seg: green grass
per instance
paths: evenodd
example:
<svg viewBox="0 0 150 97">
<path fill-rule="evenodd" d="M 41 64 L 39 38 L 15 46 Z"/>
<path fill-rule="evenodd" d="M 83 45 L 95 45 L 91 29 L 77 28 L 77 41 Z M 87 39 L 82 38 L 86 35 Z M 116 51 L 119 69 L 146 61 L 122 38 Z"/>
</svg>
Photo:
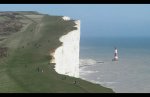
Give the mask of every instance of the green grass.
<svg viewBox="0 0 150 97">
<path fill-rule="evenodd" d="M 109 93 L 113 92 L 111 89 L 103 87 L 97 84 L 94 84 L 90 82 L 77 78 L 67 76 L 58 74 L 55 72 L 54 67 L 55 64 L 50 64 L 50 58 L 49 53 L 50 55 L 50 49 L 55 48 L 56 48 L 61 45 L 60 41 L 59 40 L 60 36 L 66 34 L 70 31 L 76 29 L 75 27 L 72 27 L 76 24 L 72 21 L 74 20 L 66 21 L 62 20 L 60 16 L 50 16 L 46 15 L 40 20 L 42 21 L 34 21 L 29 22 L 25 29 L 19 32 L 17 32 L 10 36 L 0 44 L 1 46 L 5 46 L 9 47 L 9 57 L 0 59 L 0 92 L 8 92 L 37 93 L 83 93 L 88 92 L 92 93 L 96 92 Z M 72 84 L 75 80 L 79 83 L 76 84 Z M 36 47 L 35 44 L 40 45 L 40 47 Z M 39 67 L 39 72 L 38 70 Z"/>
</svg>

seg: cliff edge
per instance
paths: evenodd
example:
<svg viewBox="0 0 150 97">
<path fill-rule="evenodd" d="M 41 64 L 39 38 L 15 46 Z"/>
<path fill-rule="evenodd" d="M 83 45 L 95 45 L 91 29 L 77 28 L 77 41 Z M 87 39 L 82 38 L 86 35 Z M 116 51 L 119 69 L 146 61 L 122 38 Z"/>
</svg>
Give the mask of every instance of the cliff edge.
<svg viewBox="0 0 150 97">
<path fill-rule="evenodd" d="M 73 22 L 77 25 L 73 26 L 77 28 L 78 29 L 68 32 L 68 34 L 61 36 L 59 40 L 60 40 L 61 43 L 62 41 L 62 45 L 56 49 L 54 54 L 53 55 L 54 59 L 50 61 L 52 62 L 50 63 L 56 63 L 55 66 L 55 70 L 60 74 L 68 75 L 71 76 L 79 78 L 79 52 L 80 36 L 80 21 L 78 20 L 79 21 L 75 21 Z M 65 21 L 70 20 L 70 18 L 68 17 L 62 17 Z"/>
<path fill-rule="evenodd" d="M 113 90 L 102 86 L 98 84 L 94 84 L 79 78 L 79 53 L 80 31 L 80 22 L 73 20 L 68 17 L 60 16 L 54 16 L 40 13 L 32 11 L 16 11 L 14 12 L 9 11 L 5 12 L 0 12 L 0 73 L 0 92 L 3 93 L 113 93 Z"/>
</svg>

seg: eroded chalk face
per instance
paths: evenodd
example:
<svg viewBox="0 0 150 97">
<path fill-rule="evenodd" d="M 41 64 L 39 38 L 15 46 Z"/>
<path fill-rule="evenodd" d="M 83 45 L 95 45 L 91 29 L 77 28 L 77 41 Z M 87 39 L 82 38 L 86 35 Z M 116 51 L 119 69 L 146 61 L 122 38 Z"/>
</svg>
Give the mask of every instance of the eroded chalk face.
<svg viewBox="0 0 150 97">
<path fill-rule="evenodd" d="M 62 18 L 62 19 L 68 21 L 66 20 L 71 20 L 70 17 L 65 16 L 63 17 Z"/>
<path fill-rule="evenodd" d="M 58 47 L 55 51 L 54 56 L 54 60 L 52 61 L 56 63 L 55 68 L 55 69 L 57 73 L 71 76 L 75 77 L 79 77 L 79 52 L 80 36 L 80 21 L 78 20 L 79 21 L 75 21 L 77 29 L 70 32 L 68 34 L 61 37 L 60 40 L 63 44 L 62 46 Z"/>
</svg>

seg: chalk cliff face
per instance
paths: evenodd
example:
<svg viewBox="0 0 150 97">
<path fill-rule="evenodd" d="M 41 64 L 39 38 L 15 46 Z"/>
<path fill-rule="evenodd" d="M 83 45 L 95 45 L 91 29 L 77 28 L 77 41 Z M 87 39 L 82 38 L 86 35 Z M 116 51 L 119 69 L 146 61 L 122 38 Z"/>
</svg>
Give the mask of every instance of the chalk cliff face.
<svg viewBox="0 0 150 97">
<path fill-rule="evenodd" d="M 79 52 L 80 36 L 80 21 L 78 20 L 79 21 L 75 21 L 77 29 L 70 32 L 66 35 L 62 36 L 59 40 L 62 42 L 62 46 L 59 47 L 55 50 L 56 51 L 50 54 L 53 55 L 54 59 L 51 60 L 51 63 L 56 63 L 55 65 L 55 69 L 57 73 L 71 76 L 76 77 L 78 78 L 79 76 Z M 70 18 L 68 17 L 63 17 L 64 20 L 70 20 Z"/>
<path fill-rule="evenodd" d="M 64 20 L 70 20 L 70 17 L 66 16 L 62 17 Z"/>
</svg>

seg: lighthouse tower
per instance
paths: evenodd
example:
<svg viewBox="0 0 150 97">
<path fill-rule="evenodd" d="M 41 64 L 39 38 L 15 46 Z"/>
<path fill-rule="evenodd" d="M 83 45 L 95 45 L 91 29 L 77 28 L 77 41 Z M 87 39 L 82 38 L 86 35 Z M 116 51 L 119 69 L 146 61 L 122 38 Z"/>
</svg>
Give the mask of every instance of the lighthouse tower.
<svg viewBox="0 0 150 97">
<path fill-rule="evenodd" d="M 111 61 L 118 61 L 118 53 L 117 48 L 115 48 L 114 55 L 114 59 Z"/>
</svg>

